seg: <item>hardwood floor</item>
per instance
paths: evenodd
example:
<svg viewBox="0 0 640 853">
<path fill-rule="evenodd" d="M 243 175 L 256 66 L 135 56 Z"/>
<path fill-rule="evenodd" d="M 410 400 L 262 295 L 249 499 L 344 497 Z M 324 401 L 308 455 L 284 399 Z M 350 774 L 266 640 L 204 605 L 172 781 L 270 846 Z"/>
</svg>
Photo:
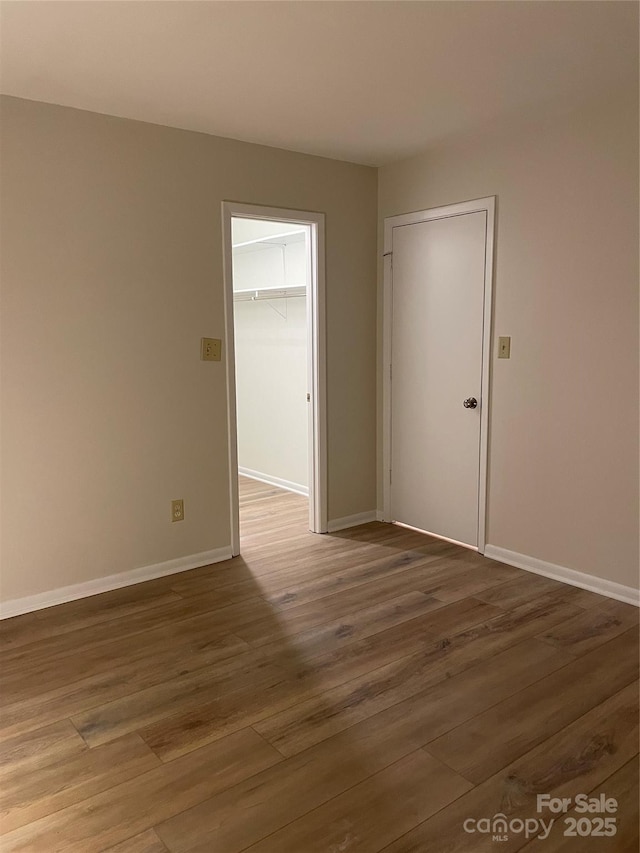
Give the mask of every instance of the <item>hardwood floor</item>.
<svg viewBox="0 0 640 853">
<path fill-rule="evenodd" d="M 465 549 L 394 526 L 374 523 L 323 537 L 306 532 L 307 503 L 301 497 L 241 478 L 243 557 L 0 622 L 2 709 L 0 726 L 1 850 L 5 853 L 241 853 L 457 853 L 481 851 L 638 851 L 638 613 L 635 608 L 485 559 Z M 536 812 L 536 794 L 572 798 L 579 793 L 617 798 L 617 834 L 612 837 L 564 837 L 566 815 Z M 514 823 L 501 843 L 474 821 L 501 813 Z M 525 837 L 533 819 L 557 818 L 548 838 Z"/>
</svg>

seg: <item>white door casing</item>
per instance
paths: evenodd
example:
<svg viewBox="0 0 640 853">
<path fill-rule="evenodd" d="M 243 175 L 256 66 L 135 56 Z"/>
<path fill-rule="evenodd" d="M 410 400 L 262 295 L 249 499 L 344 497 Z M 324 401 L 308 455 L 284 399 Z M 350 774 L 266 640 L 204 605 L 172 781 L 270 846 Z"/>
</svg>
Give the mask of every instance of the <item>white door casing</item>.
<svg viewBox="0 0 640 853">
<path fill-rule="evenodd" d="M 489 198 L 385 219 L 383 337 L 384 380 L 383 385 L 383 517 L 483 550 L 485 541 L 491 325 L 491 305 L 495 198 Z M 476 397 L 478 408 L 463 408 L 464 399 Z"/>
<path fill-rule="evenodd" d="M 224 349 L 226 365 L 228 422 L 231 538 L 232 555 L 240 554 L 236 389 L 233 299 L 232 238 L 231 221 L 233 217 L 252 218 L 310 225 L 307 249 L 309 291 L 307 295 L 307 349 L 309 386 L 309 528 L 312 532 L 323 533 L 327 531 L 327 447 L 326 422 L 325 283 L 324 214 L 311 212 L 267 207 L 224 201 L 222 205 L 223 261 L 225 304 L 225 336 Z"/>
</svg>

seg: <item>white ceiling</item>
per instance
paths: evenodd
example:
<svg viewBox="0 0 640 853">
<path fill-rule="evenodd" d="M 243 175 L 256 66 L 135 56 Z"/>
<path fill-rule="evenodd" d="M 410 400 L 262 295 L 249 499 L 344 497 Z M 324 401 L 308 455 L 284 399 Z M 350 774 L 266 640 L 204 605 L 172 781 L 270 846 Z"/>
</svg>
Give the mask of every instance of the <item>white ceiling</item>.
<svg viewBox="0 0 640 853">
<path fill-rule="evenodd" d="M 593 2 L 546 0 L 515 2 L 364 0 L 353 2 L 271 0 L 211 2 L 102 1 L 96 2 L 4 0 L 1 6 L 1 91 L 7 94 L 377 166 L 415 153 L 446 137 L 477 125 L 547 109 L 565 109 L 570 103 L 638 83 L 638 4 L 634 2 Z"/>
</svg>

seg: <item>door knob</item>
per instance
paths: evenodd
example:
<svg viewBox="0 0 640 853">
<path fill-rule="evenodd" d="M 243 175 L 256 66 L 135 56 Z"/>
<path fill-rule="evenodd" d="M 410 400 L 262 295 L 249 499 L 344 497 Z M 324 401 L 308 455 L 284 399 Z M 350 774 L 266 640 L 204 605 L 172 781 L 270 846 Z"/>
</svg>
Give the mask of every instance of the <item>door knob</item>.
<svg viewBox="0 0 640 853">
<path fill-rule="evenodd" d="M 468 409 L 474 409 L 477 407 L 478 403 L 476 398 L 475 397 L 471 397 L 466 399 L 463 401 L 463 406 Z"/>
</svg>

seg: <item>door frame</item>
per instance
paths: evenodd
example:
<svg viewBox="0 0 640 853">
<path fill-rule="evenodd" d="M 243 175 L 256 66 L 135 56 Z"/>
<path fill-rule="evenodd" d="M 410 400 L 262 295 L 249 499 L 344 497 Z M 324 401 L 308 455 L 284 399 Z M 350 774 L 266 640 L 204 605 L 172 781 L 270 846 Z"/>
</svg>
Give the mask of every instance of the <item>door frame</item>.
<svg viewBox="0 0 640 853">
<path fill-rule="evenodd" d="M 225 319 L 225 352 L 227 395 L 231 538 L 232 554 L 236 557 L 240 552 L 237 431 L 236 376 L 233 287 L 231 217 L 237 217 L 279 221 L 310 226 L 310 263 L 307 305 L 307 358 L 310 398 L 309 439 L 309 529 L 316 533 L 327 533 L 327 445 L 326 412 L 326 345 L 325 216 L 321 213 L 255 205 L 228 201 L 222 201 L 223 268 Z"/>
<path fill-rule="evenodd" d="M 492 300 L 496 196 L 490 197 L 384 218 L 383 277 L 383 510 L 383 521 L 391 521 L 391 472 L 392 365 L 391 356 L 393 275 L 392 270 L 393 244 L 393 229 L 402 226 L 485 211 L 487 217 L 485 252 L 481 387 L 479 481 L 478 504 L 478 552 L 484 554 L 486 542 L 488 459 L 493 308 Z"/>
</svg>

